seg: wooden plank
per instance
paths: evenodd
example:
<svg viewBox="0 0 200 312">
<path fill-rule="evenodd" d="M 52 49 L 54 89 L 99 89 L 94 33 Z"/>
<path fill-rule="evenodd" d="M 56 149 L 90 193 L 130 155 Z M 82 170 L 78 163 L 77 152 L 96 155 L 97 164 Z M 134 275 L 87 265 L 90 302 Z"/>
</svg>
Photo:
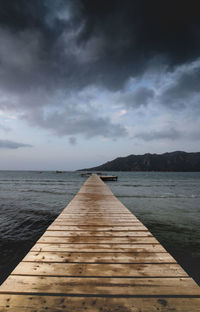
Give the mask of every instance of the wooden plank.
<svg viewBox="0 0 200 312">
<path fill-rule="evenodd" d="M 125 217 L 121 216 L 115 217 L 117 216 L 113 217 L 112 216 L 110 217 L 102 216 L 98 217 L 94 215 L 93 216 L 85 215 L 83 216 L 79 215 L 73 216 L 67 217 L 69 216 L 59 215 L 55 220 L 55 221 L 60 220 L 65 220 L 63 221 L 71 220 L 76 221 L 84 220 L 84 222 L 88 220 L 96 221 L 98 223 L 99 221 L 103 221 L 112 222 L 112 221 L 116 222 L 118 221 L 126 223 L 127 222 L 140 222 L 137 218 L 131 217 Z"/>
<path fill-rule="evenodd" d="M 96 207 L 100 210 L 101 210 L 101 206 L 97 205 L 99 204 L 103 204 L 102 209 L 104 209 L 108 207 L 113 208 L 118 208 L 124 211 L 129 211 L 129 209 L 122 204 L 116 197 L 112 196 L 95 196 L 95 200 L 94 201 L 94 197 L 88 194 L 87 194 L 83 196 L 79 195 L 77 195 L 73 198 L 73 202 L 71 201 L 64 209 L 64 210 L 67 209 L 72 208 L 72 207 L 80 209 L 81 207 L 85 208 L 89 208 L 85 205 L 84 207 L 84 203 L 89 203 L 90 205 L 89 207 Z"/>
<path fill-rule="evenodd" d="M 136 220 L 134 221 L 125 221 L 121 220 L 114 221 L 116 220 L 108 221 L 110 220 L 101 219 L 101 221 L 97 222 L 95 219 L 87 220 L 87 218 L 86 218 L 82 220 L 80 219 L 73 220 L 68 219 L 64 220 L 60 219 L 56 219 L 54 222 L 55 225 L 60 225 L 58 224 L 65 225 L 91 225 L 96 226 L 94 225 L 103 226 L 133 226 L 136 224 L 140 225 L 140 222 Z"/>
<path fill-rule="evenodd" d="M 97 224 L 100 221 L 104 220 L 110 222 L 112 222 L 112 220 L 116 222 L 116 221 L 125 222 L 131 222 L 131 221 L 135 222 L 135 221 L 139 222 L 139 220 L 138 219 L 133 217 L 113 216 L 108 217 L 104 216 L 98 216 L 98 217 L 93 215 L 93 216 L 84 215 L 72 216 L 70 214 L 70 217 L 61 215 L 55 219 L 56 221 L 60 220 L 64 221 L 67 220 L 71 220 L 75 221 L 77 220 L 79 221 L 83 219 L 87 218 L 87 220 L 97 221 Z"/>
<path fill-rule="evenodd" d="M 29 252 L 22 261 L 42 262 L 46 263 L 47 262 L 58 262 L 71 263 L 69 262 L 84 263 L 176 263 L 175 259 L 170 255 L 166 252 L 160 253 L 152 252 L 154 253 L 145 252 L 147 253 L 140 253 L 138 252 L 134 253 L 118 252 L 120 253 L 114 252 L 116 253 L 108 252 L 104 253 L 96 252 L 59 252 Z"/>
<path fill-rule="evenodd" d="M 97 219 L 102 218 L 111 220 L 112 218 L 115 219 L 122 219 L 126 221 L 127 219 L 132 218 L 131 216 L 122 214 L 117 214 L 117 215 L 113 213 L 108 214 L 92 213 L 73 213 L 75 214 L 69 213 L 71 214 L 60 214 L 59 218 L 69 219 L 88 218 L 90 219 L 93 218 Z M 134 220 L 140 221 L 139 220 L 135 218 Z"/>
<path fill-rule="evenodd" d="M 53 236 L 56 237 L 77 237 L 81 236 L 82 238 L 87 237 L 103 237 L 101 238 L 110 237 L 142 237 L 140 236 L 147 237 L 152 237 L 152 234 L 149 232 L 145 230 L 146 231 L 135 231 L 129 232 L 125 231 L 121 232 L 106 231 L 102 232 L 98 231 L 97 232 L 93 231 L 65 231 L 47 230 L 43 235 L 43 237 Z"/>
<path fill-rule="evenodd" d="M 100 224 L 107 225 L 107 224 L 111 226 L 111 225 L 120 224 L 127 225 L 131 224 L 132 225 L 137 224 L 141 224 L 138 220 L 134 219 L 126 219 L 120 218 L 122 219 L 108 218 L 90 218 L 86 217 L 82 218 L 66 218 L 60 217 L 55 220 L 55 223 L 59 222 L 60 223 L 70 223 L 68 222 L 79 223 L 96 225 Z"/>
<path fill-rule="evenodd" d="M 122 211 L 120 212 L 130 212 L 130 210 L 126 207 L 119 201 L 113 196 L 95 196 L 95 200 L 91 195 L 92 194 L 85 194 L 84 197 L 79 195 L 74 197 L 72 201 L 64 208 L 63 212 L 64 212 L 73 208 L 76 209 L 81 209 L 79 208 L 88 209 L 93 208 L 101 210 L 101 205 L 103 210 L 109 209 L 117 209 Z"/>
<path fill-rule="evenodd" d="M 53 251 L 58 252 L 56 251 L 86 252 L 107 252 L 105 251 L 112 252 L 166 252 L 166 250 L 159 244 L 135 244 L 137 245 L 131 244 L 125 244 L 117 245 L 117 247 L 114 243 L 113 245 L 109 244 L 48 244 L 36 243 L 31 250 L 32 251 Z"/>
<path fill-rule="evenodd" d="M 117 214 L 115 213 L 123 214 L 127 214 L 131 212 L 127 209 L 124 209 L 120 207 L 116 207 L 116 205 L 114 205 L 112 206 L 107 204 L 107 205 L 103 203 L 98 203 L 98 207 L 93 204 L 94 205 L 86 203 L 80 203 L 75 206 L 74 205 L 63 210 L 63 214 L 68 213 L 102 213 L 102 214 L 110 213 Z M 101 207 L 102 205 L 102 209 Z"/>
<path fill-rule="evenodd" d="M 106 211 L 98 210 L 88 209 L 86 210 L 80 209 L 80 211 L 76 210 L 71 211 L 67 211 L 67 213 L 62 215 L 65 215 L 63 216 L 74 213 L 74 215 L 78 215 L 77 216 L 81 214 L 89 215 L 94 217 L 96 215 L 101 213 L 102 214 L 106 216 L 106 214 L 112 216 L 112 214 L 118 214 L 119 218 L 120 216 L 124 216 L 125 214 L 117 210 L 116 212 L 116 210 L 112 210 L 108 212 L 108 209 L 104 210 Z"/>
<path fill-rule="evenodd" d="M 75 196 L 71 202 L 64 208 L 63 212 L 65 212 L 65 211 L 73 208 L 75 209 L 79 209 L 81 208 L 86 209 L 93 208 L 101 210 L 101 207 L 103 210 L 110 209 L 117 209 L 122 211 L 120 212 L 130 212 L 130 210 L 126 207 L 118 200 L 113 196 L 106 196 L 95 198 L 95 199 L 88 194 L 87 193 L 84 197 L 83 199 L 83 197 Z"/>
<path fill-rule="evenodd" d="M 82 188 L 79 192 L 79 196 L 81 194 L 89 194 L 91 193 L 93 195 L 99 194 L 101 191 L 101 195 L 107 196 L 112 195 L 113 197 L 112 193 L 105 189 L 99 189 L 101 190 L 93 188 L 85 187 L 86 188 Z"/>
<path fill-rule="evenodd" d="M 83 312 L 81 311 L 91 312 L 159 312 L 157 311 L 166 312 L 172 311 L 175 312 L 196 312 L 200 311 L 200 298 L 168 298 L 164 297 L 156 298 L 118 298 L 94 297 L 90 298 L 88 297 L 42 296 L 36 295 L 32 296 L 28 295 L 19 295 L 21 296 L 6 294 L 8 295 L 0 295 L 0 304 L 1 312 L 6 312 L 10 311 L 17 312 L 70 312 Z"/>
<path fill-rule="evenodd" d="M 14 270 L 11 275 L 31 275 L 54 276 L 74 276 L 107 277 L 171 277 L 186 277 L 187 275 L 183 269 L 177 264 L 118 264 L 85 264 L 63 263 L 43 263 L 25 262 L 21 262 Z"/>
<path fill-rule="evenodd" d="M 116 213 L 120 219 L 121 217 L 125 216 L 126 218 L 129 216 L 122 213 L 121 213 L 117 211 L 109 211 L 108 213 L 108 210 L 104 211 L 94 210 L 84 210 L 84 212 L 81 208 L 79 212 L 77 209 L 74 213 L 72 211 L 68 211 L 68 212 L 62 215 L 63 216 L 73 215 L 78 217 L 82 215 L 86 216 L 95 217 L 95 216 L 99 217 L 101 213 L 103 215 L 100 217 L 113 216 L 111 215 L 116 216 Z M 138 220 L 139 222 L 139 219 Z"/>
<path fill-rule="evenodd" d="M 116 217 L 122 216 L 126 217 L 133 216 L 133 215 L 130 211 L 129 213 L 125 212 L 122 212 L 122 209 L 121 211 L 120 209 L 121 213 L 117 212 L 118 213 L 114 212 L 108 212 L 108 211 L 104 213 L 100 212 L 81 212 L 83 211 L 77 212 L 61 212 L 60 216 L 69 216 L 67 217 L 76 216 L 87 216 L 85 215 L 93 216 L 95 215 L 97 217 L 103 217 L 107 216 L 111 217 L 115 216 Z"/>
<path fill-rule="evenodd" d="M 56 294 L 65 295 L 69 294 L 78 295 L 96 295 L 94 294 L 103 295 L 135 295 L 139 296 L 148 295 L 168 295 L 166 296 L 175 295 L 188 295 L 186 296 L 196 295 L 200 296 L 200 289 L 191 278 L 86 278 L 88 277 L 82 278 L 55 277 L 35 276 L 20 276 L 10 275 L 7 279 L 1 286 L 1 293 L 28 293 Z"/>
<path fill-rule="evenodd" d="M 90 194 L 84 194 L 84 197 L 81 197 L 81 195 L 74 199 L 73 205 L 71 205 L 65 209 L 68 209 L 75 207 L 73 208 L 82 209 L 80 208 L 89 209 L 95 209 L 100 211 L 103 209 L 104 210 L 120 210 L 123 212 L 129 212 L 129 209 L 127 208 L 113 197 L 114 196 L 107 196 L 103 195 L 97 196 L 98 195 L 93 196 Z M 102 209 L 101 208 L 102 205 Z"/>
<path fill-rule="evenodd" d="M 132 244 L 130 243 L 137 244 L 155 244 L 159 242 L 153 237 L 116 237 L 118 238 L 112 237 L 90 237 L 92 236 L 86 237 L 87 236 L 82 237 L 78 236 L 79 237 L 67 237 L 61 236 L 63 237 L 47 236 L 42 236 L 38 241 L 38 243 L 45 243 L 58 244 L 56 243 L 64 244 L 68 243 L 81 244 L 85 243 L 90 244 L 100 244 L 98 243 L 105 244 Z"/>
<path fill-rule="evenodd" d="M 132 224 L 130 225 L 139 224 L 141 223 L 137 220 L 135 219 L 126 219 L 120 218 L 122 219 L 108 218 L 90 218 L 86 217 L 82 218 L 68 218 L 60 217 L 55 220 L 55 223 L 64 223 L 69 224 L 67 223 L 80 224 L 78 223 L 86 224 L 99 225 L 97 224 L 110 225 L 114 225 L 123 224 L 123 226 L 126 225 Z"/>
<path fill-rule="evenodd" d="M 140 231 L 147 230 L 147 229 L 145 226 L 136 224 L 133 226 L 122 227 L 118 226 L 97 226 L 79 225 L 80 226 L 74 225 L 55 225 L 54 223 L 48 227 L 48 230 L 52 230 L 69 231 L 92 231 L 97 232 L 97 231 L 101 232 L 105 232 L 109 231 L 114 232 L 120 232 L 125 231 L 123 232 L 128 233 L 131 231 L 137 231 L 142 230 Z"/>
</svg>

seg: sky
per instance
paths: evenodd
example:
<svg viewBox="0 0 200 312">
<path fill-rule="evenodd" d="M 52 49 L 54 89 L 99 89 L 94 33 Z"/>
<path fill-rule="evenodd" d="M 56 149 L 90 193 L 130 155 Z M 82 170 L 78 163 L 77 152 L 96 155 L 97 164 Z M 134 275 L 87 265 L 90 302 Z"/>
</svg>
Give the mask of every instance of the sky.
<svg viewBox="0 0 200 312">
<path fill-rule="evenodd" d="M 130 154 L 161 153 L 180 150 L 190 152 L 200 151 L 200 18 L 198 1 L 174 0 L 58 0 L 0 0 L 0 170 L 74 170 L 99 165 L 109 160 Z"/>
</svg>

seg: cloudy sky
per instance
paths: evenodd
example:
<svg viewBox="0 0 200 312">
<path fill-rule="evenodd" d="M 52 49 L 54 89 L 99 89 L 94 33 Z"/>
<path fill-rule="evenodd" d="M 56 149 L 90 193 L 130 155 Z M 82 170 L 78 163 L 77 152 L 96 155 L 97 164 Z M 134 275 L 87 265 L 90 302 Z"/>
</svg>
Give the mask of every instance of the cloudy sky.
<svg viewBox="0 0 200 312">
<path fill-rule="evenodd" d="M 131 154 L 160 153 L 177 150 L 200 151 L 200 21 L 198 1 L 174 0 L 66 0 L 0 0 L 0 159 L 0 169 L 36 169 L 53 170 L 58 169 L 69 170 L 94 166 L 117 157 Z"/>
</svg>

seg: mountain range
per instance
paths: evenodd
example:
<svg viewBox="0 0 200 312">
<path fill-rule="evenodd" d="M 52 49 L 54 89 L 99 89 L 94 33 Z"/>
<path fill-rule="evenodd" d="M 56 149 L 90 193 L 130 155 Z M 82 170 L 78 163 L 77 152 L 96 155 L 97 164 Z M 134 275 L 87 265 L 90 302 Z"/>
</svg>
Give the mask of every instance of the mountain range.
<svg viewBox="0 0 200 312">
<path fill-rule="evenodd" d="M 143 155 L 131 155 L 124 157 L 119 157 L 113 160 L 107 162 L 99 166 L 85 169 L 81 169 L 84 171 L 127 171 L 164 171 L 187 172 L 191 172 L 200 171 L 200 152 L 189 153 L 181 151 L 176 151 L 168 153 L 160 154 L 153 154 L 147 153 Z"/>
</svg>

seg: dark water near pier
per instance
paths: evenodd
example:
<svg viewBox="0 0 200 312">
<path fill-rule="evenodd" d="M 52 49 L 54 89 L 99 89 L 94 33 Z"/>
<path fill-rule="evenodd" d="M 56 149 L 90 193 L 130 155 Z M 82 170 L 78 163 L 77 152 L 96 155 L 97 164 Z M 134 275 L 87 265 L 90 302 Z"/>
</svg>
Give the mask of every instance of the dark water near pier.
<svg viewBox="0 0 200 312">
<path fill-rule="evenodd" d="M 199 217 L 200 209 L 200 173 L 163 173 L 141 172 L 122 172 L 117 174 L 119 178 L 118 182 L 109 182 L 107 183 L 113 192 L 150 230 L 164 246 L 196 281 L 200 284 L 200 247 L 199 249 L 200 235 Z M 40 173 L 28 171 L 0 171 L 0 281 L 1 283 L 35 243 L 47 227 L 64 208 L 77 192 L 85 180 L 76 172 L 66 172 L 62 173 L 48 172 L 44 172 Z"/>
</svg>

